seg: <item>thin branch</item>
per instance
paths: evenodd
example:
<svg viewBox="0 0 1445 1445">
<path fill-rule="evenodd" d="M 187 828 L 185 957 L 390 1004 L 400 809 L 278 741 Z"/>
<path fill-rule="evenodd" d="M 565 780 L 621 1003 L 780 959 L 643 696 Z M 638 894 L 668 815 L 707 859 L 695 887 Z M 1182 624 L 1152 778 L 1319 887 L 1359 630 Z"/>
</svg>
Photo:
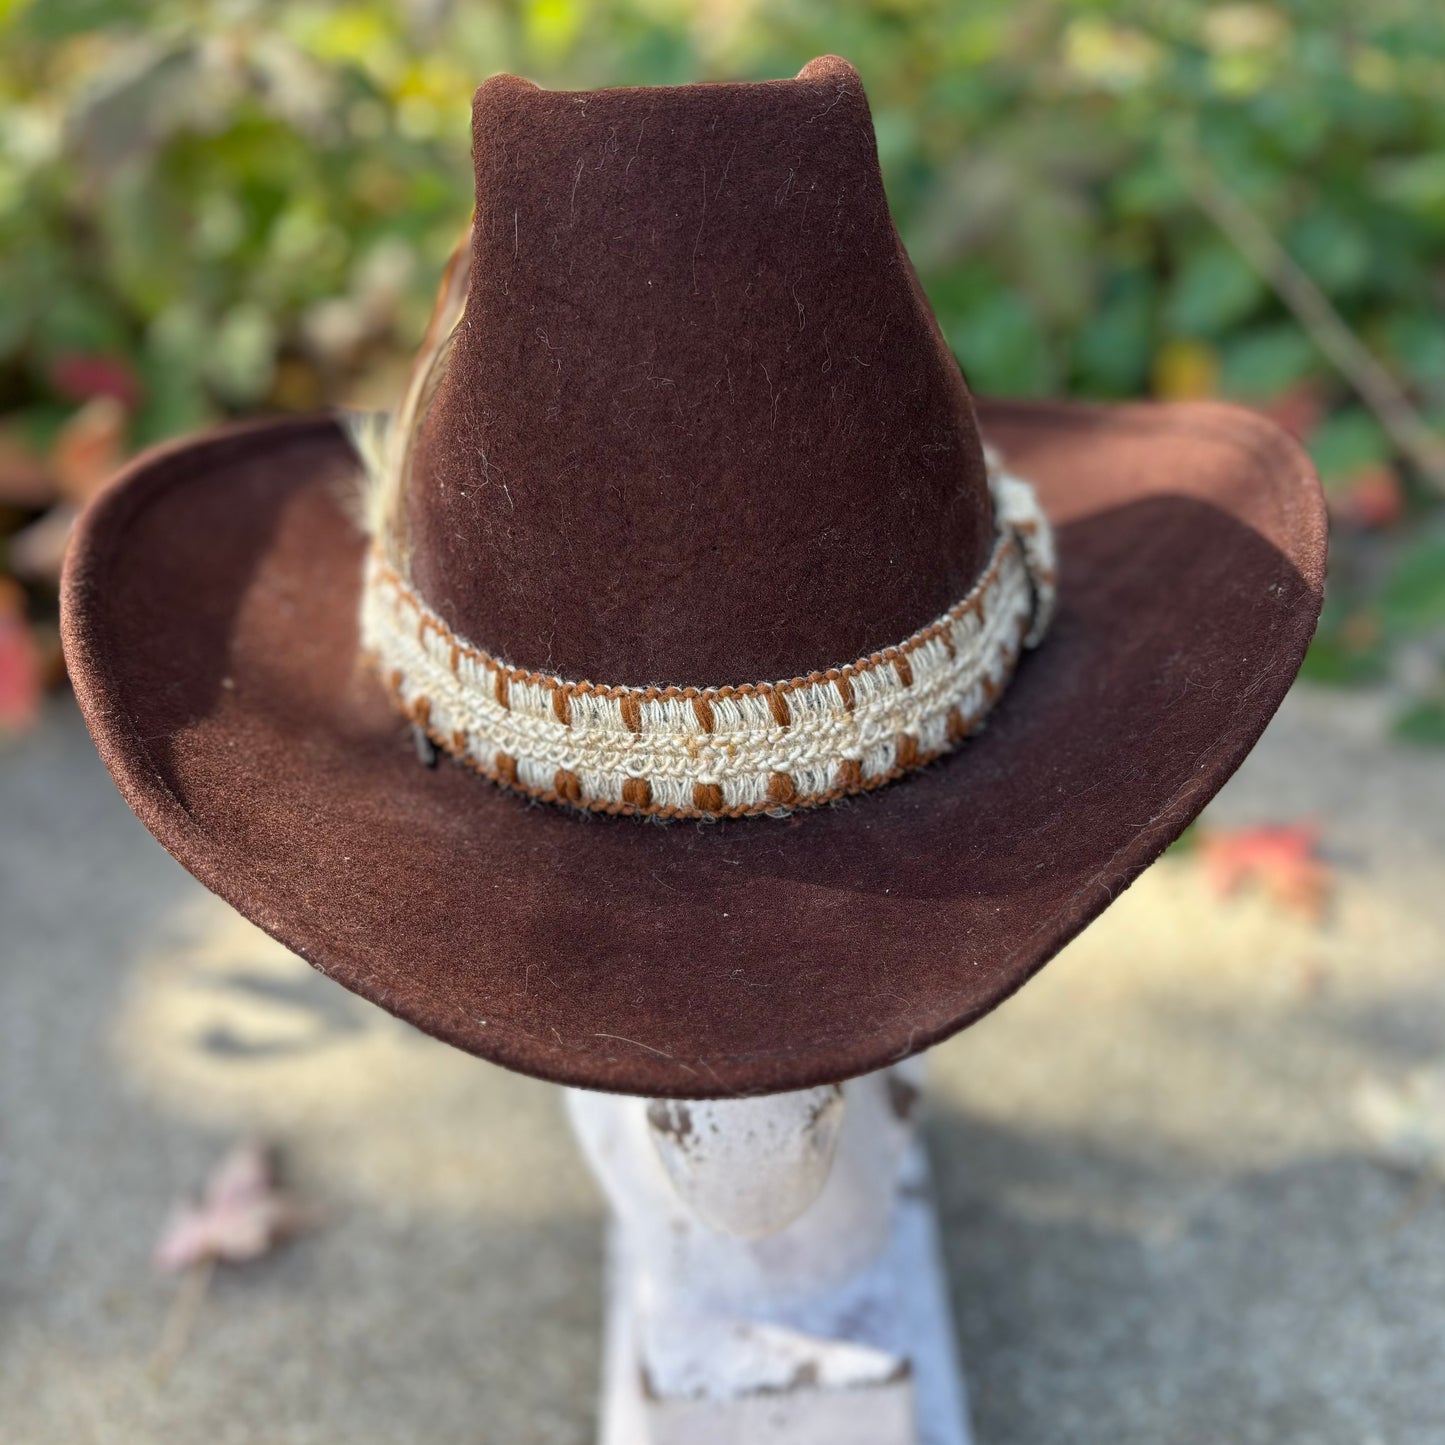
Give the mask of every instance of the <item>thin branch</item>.
<svg viewBox="0 0 1445 1445">
<path fill-rule="evenodd" d="M 150 1363 L 150 1374 L 157 1384 L 164 1384 L 188 1345 L 214 1272 L 215 1259 L 207 1258 L 190 1265 L 183 1275 L 164 1322 L 161 1339 Z"/>
<path fill-rule="evenodd" d="M 1271 286 L 1296 319 L 1372 411 L 1401 453 L 1408 457 L 1440 493 L 1445 496 L 1445 443 L 1432 432 L 1398 382 L 1344 321 L 1327 296 L 1288 253 L 1263 221 L 1225 184 L 1193 143 L 1176 136 L 1175 153 L 1194 200 L 1250 265 Z"/>
</svg>

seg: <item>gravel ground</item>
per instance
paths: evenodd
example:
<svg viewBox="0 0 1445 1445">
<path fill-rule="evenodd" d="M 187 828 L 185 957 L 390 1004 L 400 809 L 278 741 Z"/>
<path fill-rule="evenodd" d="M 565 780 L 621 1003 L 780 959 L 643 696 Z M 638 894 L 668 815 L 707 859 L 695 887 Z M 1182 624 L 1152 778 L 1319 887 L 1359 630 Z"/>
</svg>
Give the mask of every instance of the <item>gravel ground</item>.
<svg viewBox="0 0 1445 1445">
<path fill-rule="evenodd" d="M 601 1201 L 570 1145 L 555 1091 L 449 1051 L 349 996 L 239 920 L 153 845 L 108 782 L 71 707 L 57 702 L 45 729 L 0 754 L 0 1441 L 5 1445 L 483 1442 L 487 1445 L 580 1445 L 592 1439 L 599 1322 Z M 1339 884 L 1326 920 L 1313 924 L 1254 894 L 1219 902 L 1187 853 L 1164 860 L 1011 1004 L 936 1052 L 929 1124 L 962 1348 L 980 1445 L 1445 1442 L 1445 1000 L 1445 755 L 1387 747 L 1376 702 L 1298 691 L 1208 817 L 1217 824 L 1318 817 Z M 261 1262 L 217 1273 L 172 1368 L 154 1366 L 177 1286 L 153 1274 L 148 1256 L 171 1204 L 245 1134 L 279 1143 L 292 1188 L 320 1211 L 316 1229 Z"/>
</svg>

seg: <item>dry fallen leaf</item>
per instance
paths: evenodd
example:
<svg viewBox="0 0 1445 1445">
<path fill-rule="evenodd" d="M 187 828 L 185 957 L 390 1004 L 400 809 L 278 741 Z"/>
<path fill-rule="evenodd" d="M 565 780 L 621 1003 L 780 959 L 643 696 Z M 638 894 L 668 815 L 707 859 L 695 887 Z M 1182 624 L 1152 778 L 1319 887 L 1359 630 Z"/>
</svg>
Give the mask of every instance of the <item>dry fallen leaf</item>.
<svg viewBox="0 0 1445 1445">
<path fill-rule="evenodd" d="M 154 1251 L 156 1267 L 174 1273 L 207 1261 L 242 1262 L 262 1257 L 280 1242 L 303 1229 L 312 1221 L 309 1213 L 278 1187 L 269 1151 L 255 1142 L 235 1146 L 211 1174 L 200 1202 L 186 1201 L 176 1207 Z"/>
<path fill-rule="evenodd" d="M 1331 868 L 1317 855 L 1321 830 L 1317 824 L 1308 822 L 1201 831 L 1199 855 L 1209 884 L 1220 897 L 1230 897 L 1246 884 L 1257 883 L 1277 902 L 1317 922 L 1324 912 L 1332 886 Z"/>
<path fill-rule="evenodd" d="M 312 1224 L 315 1216 L 278 1188 L 271 1153 L 254 1141 L 236 1145 L 209 1176 L 201 1201 L 184 1201 L 175 1208 L 156 1246 L 153 1260 L 161 1271 L 184 1274 L 166 1318 L 160 1341 L 151 1362 L 151 1374 L 159 1382 L 167 1378 L 187 1347 L 217 1262 L 240 1263 L 268 1254 L 275 1245 Z"/>
<path fill-rule="evenodd" d="M 14 574 L 28 581 L 54 583 L 60 578 L 71 532 L 78 512 L 75 507 L 66 502 L 52 507 L 35 521 L 13 534 L 9 540 L 9 559 Z"/>
<path fill-rule="evenodd" d="M 125 457 L 127 417 L 126 408 L 112 395 L 96 395 L 80 407 L 57 433 L 51 449 L 50 461 L 63 497 L 78 505 L 87 502 L 118 470 Z"/>
<path fill-rule="evenodd" d="M 0 504 L 28 510 L 45 508 L 54 501 L 56 493 L 55 481 L 48 463 L 11 431 L 0 428 Z"/>
<path fill-rule="evenodd" d="M 50 509 L 9 538 L 10 565 L 15 574 L 33 582 L 54 583 L 59 578 L 74 522 L 81 508 L 116 474 L 126 458 L 127 412 L 113 395 L 95 395 L 70 417 L 55 436 L 45 466 L 46 488 L 43 501 Z M 5 451 L 0 445 L 0 489 L 5 483 Z"/>
</svg>

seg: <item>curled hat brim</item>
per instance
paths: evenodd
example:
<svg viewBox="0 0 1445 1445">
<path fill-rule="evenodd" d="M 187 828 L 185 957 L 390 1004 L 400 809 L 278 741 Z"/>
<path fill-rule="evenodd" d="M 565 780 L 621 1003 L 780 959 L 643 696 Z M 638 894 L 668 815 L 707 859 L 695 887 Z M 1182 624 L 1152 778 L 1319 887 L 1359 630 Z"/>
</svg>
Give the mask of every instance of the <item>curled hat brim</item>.
<svg viewBox="0 0 1445 1445">
<path fill-rule="evenodd" d="M 343 985 L 449 1043 L 523 1072 L 570 1085 L 660 1096 L 709 1097 L 800 1088 L 869 1071 L 927 1047 L 986 1014 L 1029 978 L 1178 836 L 1250 750 L 1295 676 L 1321 608 L 1326 538 L 1321 493 L 1307 457 L 1280 430 L 1247 411 L 1219 405 L 1094 407 L 980 402 L 983 433 L 1035 487 L 1057 530 L 1060 608 L 1046 643 L 1025 661 L 983 730 L 953 755 L 869 796 L 812 812 L 707 824 L 587 817 L 512 796 L 452 764 L 420 766 L 407 728 L 356 653 L 357 609 L 364 546 L 342 499 L 357 463 L 331 419 L 267 421 L 171 446 L 138 459 L 82 518 L 63 581 L 63 630 L 75 691 L 103 758 L 133 810 L 179 862 L 247 917 Z"/>
</svg>

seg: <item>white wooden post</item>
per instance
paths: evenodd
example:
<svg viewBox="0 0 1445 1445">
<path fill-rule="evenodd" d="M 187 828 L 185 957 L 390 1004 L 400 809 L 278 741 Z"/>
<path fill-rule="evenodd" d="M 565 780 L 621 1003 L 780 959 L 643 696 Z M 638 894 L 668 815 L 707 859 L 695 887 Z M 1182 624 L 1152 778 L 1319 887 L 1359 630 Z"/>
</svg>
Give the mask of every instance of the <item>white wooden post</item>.
<svg viewBox="0 0 1445 1445">
<path fill-rule="evenodd" d="M 612 1205 L 601 1445 L 964 1445 L 969 1441 L 924 1152 L 913 1127 L 921 1070 L 912 1062 L 841 1085 L 752 1099 L 712 1102 L 662 1101 L 568 1090 L 572 1126 Z"/>
</svg>

